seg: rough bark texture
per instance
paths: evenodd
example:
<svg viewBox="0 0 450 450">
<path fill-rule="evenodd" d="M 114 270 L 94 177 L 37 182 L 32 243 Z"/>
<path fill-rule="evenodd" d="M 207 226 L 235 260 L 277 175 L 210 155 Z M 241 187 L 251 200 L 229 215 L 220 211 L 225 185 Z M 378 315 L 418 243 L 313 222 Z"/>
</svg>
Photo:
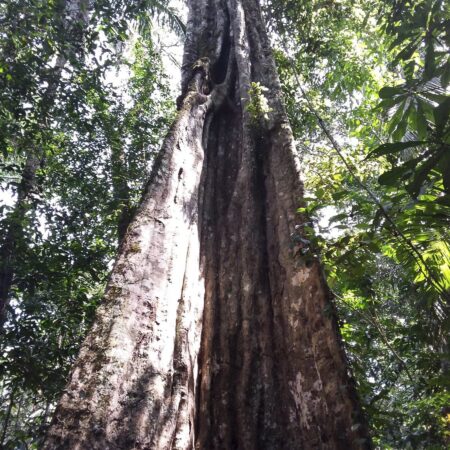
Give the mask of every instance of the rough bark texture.
<svg viewBox="0 0 450 450">
<path fill-rule="evenodd" d="M 178 118 L 164 144 L 140 208 L 125 237 L 104 300 L 60 402 L 44 449 L 354 449 L 371 448 L 341 346 L 329 294 L 318 262 L 302 259 L 299 245 L 303 218 L 296 213 L 302 193 L 292 135 L 283 109 L 276 71 L 256 0 L 191 0 L 183 74 L 183 87 Z M 269 117 L 252 117 L 246 108 L 251 81 L 268 87 Z"/>
</svg>

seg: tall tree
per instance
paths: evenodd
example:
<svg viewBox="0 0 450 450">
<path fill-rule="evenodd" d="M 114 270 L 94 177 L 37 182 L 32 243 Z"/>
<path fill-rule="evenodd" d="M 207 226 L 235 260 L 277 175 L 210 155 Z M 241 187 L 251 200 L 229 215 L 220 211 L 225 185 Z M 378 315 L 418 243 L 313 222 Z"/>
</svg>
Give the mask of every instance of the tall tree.
<svg viewBox="0 0 450 450">
<path fill-rule="evenodd" d="M 176 449 L 263 448 L 348 449 L 371 448 L 340 342 L 332 303 L 318 260 L 306 257 L 303 227 L 307 219 L 296 212 L 302 193 L 292 136 L 282 103 L 279 83 L 257 0 L 191 0 L 182 76 L 182 94 L 179 100 L 179 113 L 163 145 L 140 206 L 124 238 L 107 290 L 93 327 L 85 341 L 57 409 L 44 448 L 49 449 Z"/>
</svg>

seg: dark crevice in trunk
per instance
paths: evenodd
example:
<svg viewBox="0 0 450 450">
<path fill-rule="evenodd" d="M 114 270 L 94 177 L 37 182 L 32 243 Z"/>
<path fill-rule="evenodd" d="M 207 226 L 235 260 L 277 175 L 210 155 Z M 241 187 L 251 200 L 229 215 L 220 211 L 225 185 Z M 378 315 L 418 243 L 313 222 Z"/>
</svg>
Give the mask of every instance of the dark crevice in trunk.
<svg viewBox="0 0 450 450">
<path fill-rule="evenodd" d="M 257 436 L 258 448 L 282 448 L 284 439 L 274 433 L 267 430 L 268 418 L 272 422 L 276 429 L 284 429 L 281 423 L 276 423 L 284 416 L 273 411 L 277 408 L 276 401 L 279 395 L 278 388 L 282 383 L 276 365 L 276 355 L 281 354 L 276 351 L 276 340 L 274 329 L 274 318 L 272 289 L 268 275 L 270 265 L 269 246 L 267 230 L 267 219 L 269 215 L 267 210 L 266 161 L 267 153 L 270 149 L 267 132 L 257 129 L 253 137 L 255 141 L 255 162 L 256 166 L 255 183 L 255 200 L 261 207 L 259 222 L 259 227 L 261 231 L 261 254 L 262 258 L 260 272 L 260 285 L 264 285 L 267 293 L 266 302 L 263 306 L 263 312 L 264 316 L 261 321 L 266 325 L 264 330 L 256 328 L 265 344 L 260 342 L 260 346 L 258 354 L 271 359 L 270 386 L 265 388 L 258 412 Z"/>
<path fill-rule="evenodd" d="M 228 314 L 225 303 L 218 300 L 224 297 L 220 280 L 224 271 L 230 268 L 223 265 L 224 259 L 221 255 L 227 245 L 227 239 L 234 233 L 225 219 L 232 200 L 239 164 L 235 149 L 231 148 L 233 141 L 230 137 L 230 129 L 239 130 L 239 120 L 234 113 L 226 104 L 222 104 L 213 114 L 208 130 L 208 138 L 206 144 L 203 174 L 204 192 L 200 211 L 201 251 L 205 273 L 206 297 L 204 316 L 204 334 L 201 340 L 206 344 L 201 346 L 201 353 L 199 357 L 199 367 L 204 368 L 210 365 L 214 366 L 212 372 L 216 371 L 219 365 L 225 365 L 230 377 L 211 378 L 208 390 L 211 394 L 206 398 L 200 394 L 204 377 L 210 375 L 203 372 L 199 374 L 197 393 L 197 411 L 202 411 L 202 421 L 196 420 L 196 435 L 201 435 L 202 443 L 200 448 L 217 448 L 213 440 L 219 438 L 209 431 L 219 428 L 222 419 L 231 419 L 230 429 L 238 430 L 238 423 L 234 412 L 236 405 L 232 393 L 234 389 L 234 362 L 226 355 L 239 355 L 238 344 L 239 329 L 225 337 L 220 333 L 221 323 Z M 215 403 L 219 397 L 228 402 L 225 417 L 218 416 Z M 231 432 L 226 436 L 227 442 L 219 441 L 224 448 L 236 448 L 237 438 Z M 239 260 L 236 254 L 232 259 L 238 272 Z M 237 322 L 238 329 L 241 322 L 239 318 Z"/>
<path fill-rule="evenodd" d="M 232 38 L 230 32 L 230 19 L 229 14 L 227 8 L 225 11 L 225 24 L 223 30 L 221 39 L 220 54 L 216 61 L 213 64 L 211 72 L 211 77 L 214 84 L 220 84 L 224 82 L 226 77 L 229 64 L 232 46 Z"/>
</svg>

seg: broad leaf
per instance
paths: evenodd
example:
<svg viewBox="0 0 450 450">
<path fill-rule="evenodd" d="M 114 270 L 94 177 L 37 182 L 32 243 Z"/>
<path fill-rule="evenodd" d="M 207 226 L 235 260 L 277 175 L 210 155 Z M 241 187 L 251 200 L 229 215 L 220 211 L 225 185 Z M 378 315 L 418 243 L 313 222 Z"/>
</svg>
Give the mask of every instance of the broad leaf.
<svg viewBox="0 0 450 450">
<path fill-rule="evenodd" d="M 381 99 L 385 99 L 390 98 L 396 95 L 398 95 L 404 93 L 404 91 L 403 87 L 397 86 L 399 87 L 387 86 L 382 88 L 379 92 L 379 96 Z"/>
<path fill-rule="evenodd" d="M 437 134 L 440 135 L 442 134 L 449 119 L 450 109 L 450 97 L 447 97 L 444 101 L 435 108 L 433 112 L 435 120 Z"/>
<path fill-rule="evenodd" d="M 399 184 L 403 180 L 413 172 L 411 167 L 407 164 L 397 167 L 385 172 L 379 176 L 378 181 L 381 185 L 388 186 L 395 186 Z"/>
<path fill-rule="evenodd" d="M 383 144 L 370 152 L 367 158 L 371 158 L 398 152 L 407 148 L 414 147 L 425 144 L 425 141 L 409 141 L 405 142 L 399 142 L 389 143 Z"/>
</svg>

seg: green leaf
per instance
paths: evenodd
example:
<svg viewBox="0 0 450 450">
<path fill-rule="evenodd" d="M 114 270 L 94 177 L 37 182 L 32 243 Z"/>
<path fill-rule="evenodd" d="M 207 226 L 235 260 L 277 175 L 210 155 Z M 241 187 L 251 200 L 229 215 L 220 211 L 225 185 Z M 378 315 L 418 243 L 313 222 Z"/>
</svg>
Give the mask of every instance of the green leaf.
<svg viewBox="0 0 450 450">
<path fill-rule="evenodd" d="M 431 80 L 430 79 L 434 76 L 436 69 L 435 56 L 433 40 L 432 42 L 431 38 L 426 47 L 425 62 L 425 69 L 424 71 L 425 75 L 425 79 Z"/>
<path fill-rule="evenodd" d="M 442 175 L 443 182 L 444 188 L 447 194 L 449 194 L 450 192 L 450 148 L 447 148 L 447 151 L 443 156 L 439 162 L 439 170 Z"/>
<path fill-rule="evenodd" d="M 408 38 L 408 36 L 403 35 L 405 34 L 401 34 L 397 36 L 397 37 L 391 44 L 388 48 L 388 51 L 392 51 Z"/>
<path fill-rule="evenodd" d="M 433 102 L 440 103 L 444 101 L 448 97 L 444 94 L 440 94 L 435 92 L 429 91 L 422 91 L 421 94 L 422 95 L 427 98 L 431 100 Z"/>
<path fill-rule="evenodd" d="M 450 97 L 447 97 L 444 101 L 435 108 L 433 112 L 435 120 L 437 134 L 440 135 L 442 134 L 447 123 L 449 118 L 450 110 Z"/>
<path fill-rule="evenodd" d="M 349 192 L 345 190 L 340 190 L 342 191 L 338 191 L 331 194 L 332 197 L 334 201 L 340 200 L 346 197 L 349 193 Z"/>
<path fill-rule="evenodd" d="M 401 140 L 404 136 L 406 132 L 408 123 L 407 121 L 409 114 L 411 110 L 411 106 L 409 107 L 408 107 L 398 124 L 395 130 L 393 131 L 392 136 L 393 140 L 397 141 Z"/>
<path fill-rule="evenodd" d="M 379 102 L 379 103 L 376 108 L 382 108 L 389 109 L 391 108 L 405 99 L 405 97 L 402 93 L 402 95 L 398 95 L 394 97 L 386 98 Z"/>
<path fill-rule="evenodd" d="M 347 218 L 349 216 L 345 213 L 342 213 L 335 215 L 330 218 L 329 221 L 330 224 L 336 222 L 340 221 Z"/>
<path fill-rule="evenodd" d="M 418 103 L 422 109 L 425 117 L 427 120 L 433 124 L 435 123 L 434 113 L 434 109 L 432 105 L 430 103 L 423 99 L 418 98 Z"/>
<path fill-rule="evenodd" d="M 416 160 L 412 160 L 402 165 L 385 172 L 379 176 L 378 180 L 379 184 L 386 186 L 398 186 L 399 182 L 403 180 L 409 176 L 413 173 L 413 166 L 418 162 Z"/>
<path fill-rule="evenodd" d="M 394 131 L 397 126 L 402 119 L 404 113 L 404 109 L 406 102 L 407 101 L 403 101 L 399 106 L 397 110 L 394 114 L 389 121 L 388 130 L 390 134 Z"/>
<path fill-rule="evenodd" d="M 416 132 L 419 139 L 425 139 L 428 133 L 427 122 L 423 108 L 421 102 L 417 102 L 417 106 L 413 118 L 413 126 Z"/>
<path fill-rule="evenodd" d="M 449 85 L 450 81 L 450 57 L 449 57 L 446 62 L 443 66 L 442 69 L 443 69 L 441 77 L 441 82 L 443 87 L 445 88 Z"/>
<path fill-rule="evenodd" d="M 412 54 L 416 51 L 419 41 L 420 40 L 416 39 L 414 41 L 409 44 L 400 51 L 394 60 L 394 64 L 397 64 L 400 60 L 404 60 L 405 61 L 411 58 Z"/>
<path fill-rule="evenodd" d="M 389 143 L 383 144 L 370 152 L 366 159 L 380 156 L 398 152 L 407 148 L 414 147 L 425 144 L 425 141 L 409 141 L 405 142 L 399 142 Z"/>
<path fill-rule="evenodd" d="M 414 172 L 414 176 L 412 182 L 408 185 L 407 190 L 416 199 L 420 192 L 420 190 L 428 175 L 436 166 L 444 153 L 445 149 L 442 148 L 437 151 L 433 153 L 431 157 L 430 157 L 416 168 Z"/>
<path fill-rule="evenodd" d="M 436 199 L 435 202 L 441 205 L 449 206 L 450 208 L 450 194 L 447 194 L 443 196 Z"/>
<path fill-rule="evenodd" d="M 404 91 L 402 87 L 397 87 L 387 86 L 382 88 L 379 92 L 379 96 L 381 99 L 385 99 L 390 98 L 396 95 L 398 95 L 404 93 Z"/>
</svg>

